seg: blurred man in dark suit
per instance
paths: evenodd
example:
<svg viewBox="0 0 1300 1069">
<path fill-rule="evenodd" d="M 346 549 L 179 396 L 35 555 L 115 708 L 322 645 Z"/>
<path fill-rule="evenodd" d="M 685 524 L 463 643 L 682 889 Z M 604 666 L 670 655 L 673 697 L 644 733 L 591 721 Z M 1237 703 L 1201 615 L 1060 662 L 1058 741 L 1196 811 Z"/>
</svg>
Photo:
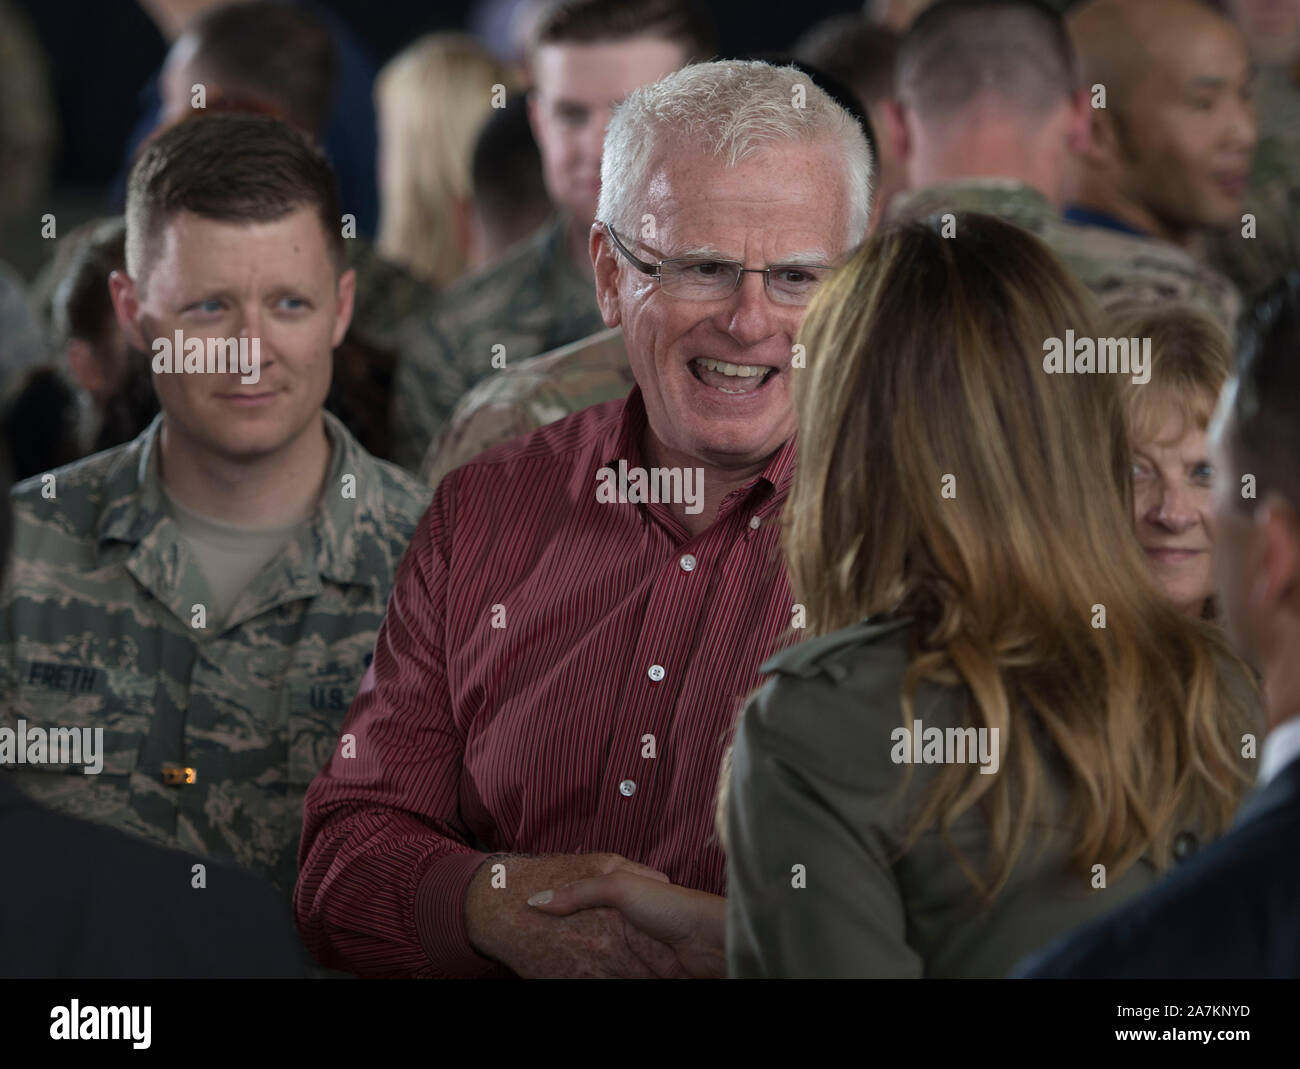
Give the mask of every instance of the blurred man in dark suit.
<svg viewBox="0 0 1300 1069">
<path fill-rule="evenodd" d="M 1214 510 L 1216 583 L 1226 624 L 1239 650 L 1260 672 L 1270 729 L 1261 751 L 1257 792 L 1243 804 L 1233 831 L 1194 857 L 1167 880 L 1125 908 L 1081 930 L 1020 968 L 1018 975 L 1041 977 L 1300 977 L 1300 699 L 1300 361 L 1300 272 L 1293 272 L 1264 294 L 1243 327 L 1241 360 L 1236 377 L 1226 385 L 1210 434 L 1215 473 Z"/>
<path fill-rule="evenodd" d="M 50 811 L 27 798 L 0 769 L 0 847 L 7 863 L 0 870 L 0 978 L 124 978 L 303 977 L 299 946 L 286 908 L 266 883 L 237 868 L 155 845 L 109 828 Z M 7 566 L 12 524 L 6 461 L 0 456 L 0 578 Z M 56 924 L 32 923 L 37 916 L 58 918 Z M 13 757 L 0 745 L 0 762 Z"/>
</svg>

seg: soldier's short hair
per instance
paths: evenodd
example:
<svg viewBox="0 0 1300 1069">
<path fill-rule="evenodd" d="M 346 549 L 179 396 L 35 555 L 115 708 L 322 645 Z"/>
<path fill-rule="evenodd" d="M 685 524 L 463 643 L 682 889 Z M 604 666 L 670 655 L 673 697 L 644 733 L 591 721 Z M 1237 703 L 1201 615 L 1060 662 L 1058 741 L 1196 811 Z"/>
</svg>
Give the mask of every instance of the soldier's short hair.
<svg viewBox="0 0 1300 1069">
<path fill-rule="evenodd" d="M 1077 78 L 1073 47 L 1061 16 L 1046 5 L 1030 0 L 941 0 L 919 14 L 902 39 L 897 62 L 897 92 L 900 99 L 921 117 L 941 119 L 958 112 L 982 93 L 995 93 L 1020 113 L 1029 116 L 1043 115 L 1075 91 Z"/>
<path fill-rule="evenodd" d="M 52 335 L 61 347 L 74 338 L 95 344 L 102 343 L 116 324 L 107 281 L 112 272 L 125 266 L 125 225 L 122 217 L 112 217 L 97 224 L 83 234 L 53 292 L 51 303 Z"/>
<path fill-rule="evenodd" d="M 688 62 L 708 59 L 713 53 L 713 33 L 703 6 L 686 0 L 551 0 L 540 12 L 531 41 L 530 53 L 543 44 L 589 44 L 643 37 L 650 37 L 670 41 L 681 46 Z"/>
<path fill-rule="evenodd" d="M 130 172 L 126 208 L 126 265 L 128 274 L 139 283 L 146 276 L 153 243 L 164 226 L 176 213 L 186 210 L 209 220 L 237 223 L 273 222 L 304 206 L 313 208 L 321 221 L 337 272 L 344 270 L 345 256 L 337 182 L 333 169 L 321 151 L 298 129 L 272 118 L 242 114 L 206 114 L 198 112 L 160 134 L 148 146 Z"/>
<path fill-rule="evenodd" d="M 793 47 L 792 54 L 799 61 L 810 64 L 842 83 L 854 93 L 864 108 L 875 105 L 879 100 L 893 95 L 895 72 L 900 36 L 888 27 L 871 23 L 862 14 L 846 13 L 829 17 L 810 28 Z"/>
<path fill-rule="evenodd" d="M 323 135 L 334 106 L 339 62 L 336 47 L 327 24 L 311 10 L 295 4 L 258 0 L 251 2 L 222 5 L 199 16 L 185 28 L 185 36 L 194 38 L 195 50 L 188 67 L 199 78 L 211 78 L 223 95 L 263 100 L 275 106 L 284 118 L 315 136 Z"/>
<path fill-rule="evenodd" d="M 1228 448 L 1237 469 L 1233 477 L 1248 473 L 1255 475 L 1256 493 L 1254 500 L 1234 495 L 1247 508 L 1271 491 L 1280 494 L 1292 509 L 1300 513 L 1300 358 L 1300 272 L 1294 269 L 1263 292 L 1242 321 L 1239 334 L 1239 362 L 1236 371 L 1236 387 L 1231 406 Z"/>
</svg>

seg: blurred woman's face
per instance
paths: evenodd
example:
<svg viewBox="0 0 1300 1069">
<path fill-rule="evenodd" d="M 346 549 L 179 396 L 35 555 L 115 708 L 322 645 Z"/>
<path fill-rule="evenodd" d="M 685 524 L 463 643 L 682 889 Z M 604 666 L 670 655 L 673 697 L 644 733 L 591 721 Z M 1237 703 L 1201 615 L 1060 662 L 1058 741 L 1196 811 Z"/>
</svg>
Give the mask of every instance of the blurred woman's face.
<svg viewBox="0 0 1300 1069">
<path fill-rule="evenodd" d="M 1212 541 L 1207 518 L 1210 510 L 1213 470 L 1209 459 L 1205 428 L 1185 428 L 1179 415 L 1171 412 L 1152 438 L 1132 441 L 1134 502 L 1137 532 L 1151 569 L 1170 599 L 1181 610 L 1198 617 L 1212 592 Z"/>
</svg>

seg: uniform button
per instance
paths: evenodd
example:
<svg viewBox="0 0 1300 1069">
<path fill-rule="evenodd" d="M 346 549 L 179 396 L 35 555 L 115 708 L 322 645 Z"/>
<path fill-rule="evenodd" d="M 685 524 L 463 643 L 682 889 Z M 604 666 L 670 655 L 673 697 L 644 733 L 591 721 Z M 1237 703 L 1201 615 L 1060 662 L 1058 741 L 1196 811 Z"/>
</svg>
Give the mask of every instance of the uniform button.
<svg viewBox="0 0 1300 1069">
<path fill-rule="evenodd" d="M 749 522 L 750 528 L 755 530 L 759 528 L 761 524 L 760 518 L 756 515 L 751 518 Z"/>
<path fill-rule="evenodd" d="M 665 675 L 665 671 L 663 667 L 657 664 L 653 664 L 648 670 L 648 674 L 651 681 L 656 683 L 661 681 Z"/>
<path fill-rule="evenodd" d="M 1181 831 L 1175 837 L 1173 843 L 1173 854 L 1178 861 L 1185 861 L 1195 853 L 1198 847 L 1198 841 L 1196 835 L 1189 831 Z"/>
<path fill-rule="evenodd" d="M 690 554 L 685 554 L 680 558 L 679 563 L 682 570 L 689 573 L 694 570 L 696 563 L 696 558 Z"/>
<path fill-rule="evenodd" d="M 619 785 L 619 790 L 622 795 L 626 797 L 632 796 L 636 790 L 636 784 L 631 779 L 622 781 Z"/>
</svg>

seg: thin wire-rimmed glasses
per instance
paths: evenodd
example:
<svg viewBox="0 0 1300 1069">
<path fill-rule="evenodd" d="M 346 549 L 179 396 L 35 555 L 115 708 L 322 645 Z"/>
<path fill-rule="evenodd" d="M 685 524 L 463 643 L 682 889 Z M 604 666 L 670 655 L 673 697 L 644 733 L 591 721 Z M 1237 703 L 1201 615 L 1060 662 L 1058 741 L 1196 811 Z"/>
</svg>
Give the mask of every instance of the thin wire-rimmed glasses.
<svg viewBox="0 0 1300 1069">
<path fill-rule="evenodd" d="M 616 247 L 629 262 L 640 271 L 657 279 L 664 292 L 673 297 L 690 301 L 712 301 L 730 297 L 739 287 L 745 273 L 763 274 L 766 291 L 776 303 L 805 307 L 835 268 L 822 264 L 777 264 L 765 268 L 747 269 L 738 261 L 705 257 L 671 258 L 653 264 L 642 260 L 629 251 L 608 223 L 602 223 Z"/>
</svg>

